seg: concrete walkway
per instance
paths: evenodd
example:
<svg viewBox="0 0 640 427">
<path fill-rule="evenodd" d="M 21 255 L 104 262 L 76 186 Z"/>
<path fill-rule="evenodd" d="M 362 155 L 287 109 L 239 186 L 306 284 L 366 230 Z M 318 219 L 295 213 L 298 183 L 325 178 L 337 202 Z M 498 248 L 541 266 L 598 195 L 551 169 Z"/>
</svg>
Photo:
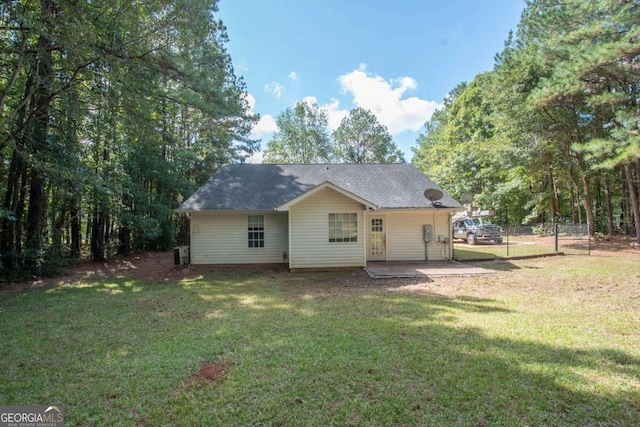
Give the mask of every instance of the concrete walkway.
<svg viewBox="0 0 640 427">
<path fill-rule="evenodd" d="M 488 274 L 496 274 L 496 271 L 474 266 L 456 261 L 423 261 L 419 262 L 368 262 L 365 270 L 371 278 L 395 278 L 451 276 L 462 276 Z"/>
</svg>

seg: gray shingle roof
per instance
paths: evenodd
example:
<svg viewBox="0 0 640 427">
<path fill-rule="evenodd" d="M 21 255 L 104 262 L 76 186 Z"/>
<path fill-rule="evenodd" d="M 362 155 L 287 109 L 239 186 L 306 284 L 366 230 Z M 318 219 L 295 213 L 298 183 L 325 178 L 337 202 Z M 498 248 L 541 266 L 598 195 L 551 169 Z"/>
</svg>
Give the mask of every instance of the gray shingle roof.
<svg viewBox="0 0 640 427">
<path fill-rule="evenodd" d="M 423 196 L 426 189 L 441 189 L 414 166 L 410 164 L 331 164 L 305 165 L 289 164 L 285 165 L 271 164 L 234 164 L 223 166 L 204 184 L 180 206 L 180 211 L 241 211 L 272 210 L 298 196 L 325 182 L 329 182 L 382 208 L 432 208 L 432 203 Z M 444 191 L 444 196 L 436 203 L 436 207 L 461 208 L 460 204 Z"/>
</svg>

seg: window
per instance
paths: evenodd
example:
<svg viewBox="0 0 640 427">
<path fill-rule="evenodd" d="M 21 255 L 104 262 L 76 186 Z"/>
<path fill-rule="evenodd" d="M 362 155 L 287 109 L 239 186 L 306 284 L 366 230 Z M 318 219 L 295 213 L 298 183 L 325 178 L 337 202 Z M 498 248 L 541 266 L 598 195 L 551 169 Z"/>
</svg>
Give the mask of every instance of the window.
<svg viewBox="0 0 640 427">
<path fill-rule="evenodd" d="M 264 215 L 252 215 L 248 217 L 247 226 L 248 236 L 248 248 L 264 248 Z"/>
<path fill-rule="evenodd" d="M 357 242 L 357 213 L 329 213 L 329 242 Z"/>
</svg>

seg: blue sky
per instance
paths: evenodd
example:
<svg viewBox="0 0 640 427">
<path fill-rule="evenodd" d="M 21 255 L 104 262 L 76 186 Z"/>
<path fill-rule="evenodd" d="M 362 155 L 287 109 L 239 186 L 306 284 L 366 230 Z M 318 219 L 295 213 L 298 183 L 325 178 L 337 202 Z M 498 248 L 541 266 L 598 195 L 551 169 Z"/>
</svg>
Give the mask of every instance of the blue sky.
<svg viewBox="0 0 640 427">
<path fill-rule="evenodd" d="M 253 111 L 261 115 L 261 120 L 254 128 L 254 137 L 260 138 L 263 150 L 276 129 L 274 118 L 283 110 L 301 99 L 316 103 L 327 110 L 330 129 L 334 129 L 353 107 L 360 106 L 371 110 L 388 129 L 408 160 L 422 127 L 450 90 L 463 81 L 470 81 L 478 73 L 492 69 L 495 54 L 501 51 L 510 30 L 515 30 L 524 6 L 522 0 L 386 0 L 326 0 L 322 1 L 292 0 L 220 0 L 218 16 L 226 25 L 230 40 L 227 46 L 237 74 L 244 77 Z M 251 160 L 261 161 L 260 153 Z"/>
</svg>

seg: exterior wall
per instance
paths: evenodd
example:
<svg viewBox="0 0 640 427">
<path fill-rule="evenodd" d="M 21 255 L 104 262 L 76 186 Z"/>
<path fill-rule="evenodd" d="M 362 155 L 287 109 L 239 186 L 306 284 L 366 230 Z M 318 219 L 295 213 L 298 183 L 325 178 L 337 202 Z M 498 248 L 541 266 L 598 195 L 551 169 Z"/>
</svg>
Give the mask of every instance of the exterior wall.
<svg viewBox="0 0 640 427">
<path fill-rule="evenodd" d="M 386 261 L 416 261 L 425 260 L 425 247 L 423 237 L 423 225 L 428 224 L 434 225 L 434 241 L 427 246 L 429 260 L 451 259 L 451 232 L 450 211 L 441 210 L 423 210 L 384 210 L 365 213 L 361 204 L 329 188 L 325 188 L 293 205 L 288 212 L 195 212 L 191 214 L 191 264 L 228 264 L 283 263 L 283 252 L 287 252 L 290 268 L 363 267 L 368 247 L 369 220 L 371 216 L 384 218 L 386 241 Z M 356 213 L 358 218 L 358 242 L 334 243 L 328 241 L 328 213 Z M 247 242 L 247 215 L 264 215 L 265 225 L 265 248 L 249 248 Z M 447 244 L 436 243 L 438 236 L 449 239 Z"/>
<path fill-rule="evenodd" d="M 449 211 L 434 210 L 404 210 L 402 211 L 377 211 L 376 215 L 386 214 L 386 239 L 387 261 L 412 261 L 425 260 L 425 244 L 423 234 L 423 225 L 434 225 L 433 240 L 427 246 L 427 260 L 440 260 L 451 259 L 451 224 Z M 439 235 L 443 241 L 446 237 L 448 244 L 437 243 Z"/>
<path fill-rule="evenodd" d="M 288 252 L 288 214 L 284 212 L 195 212 L 191 214 L 191 264 L 241 264 L 264 263 L 283 263 L 283 252 Z M 265 248 L 248 248 L 247 215 L 264 215 L 265 229 Z"/>
<path fill-rule="evenodd" d="M 329 188 L 325 188 L 291 206 L 289 211 L 290 225 L 290 268 L 364 267 L 365 263 L 364 258 L 364 248 L 365 240 L 363 232 L 364 227 L 363 205 Z M 329 243 L 328 221 L 329 213 L 357 213 L 358 229 L 357 242 L 339 243 Z"/>
</svg>

